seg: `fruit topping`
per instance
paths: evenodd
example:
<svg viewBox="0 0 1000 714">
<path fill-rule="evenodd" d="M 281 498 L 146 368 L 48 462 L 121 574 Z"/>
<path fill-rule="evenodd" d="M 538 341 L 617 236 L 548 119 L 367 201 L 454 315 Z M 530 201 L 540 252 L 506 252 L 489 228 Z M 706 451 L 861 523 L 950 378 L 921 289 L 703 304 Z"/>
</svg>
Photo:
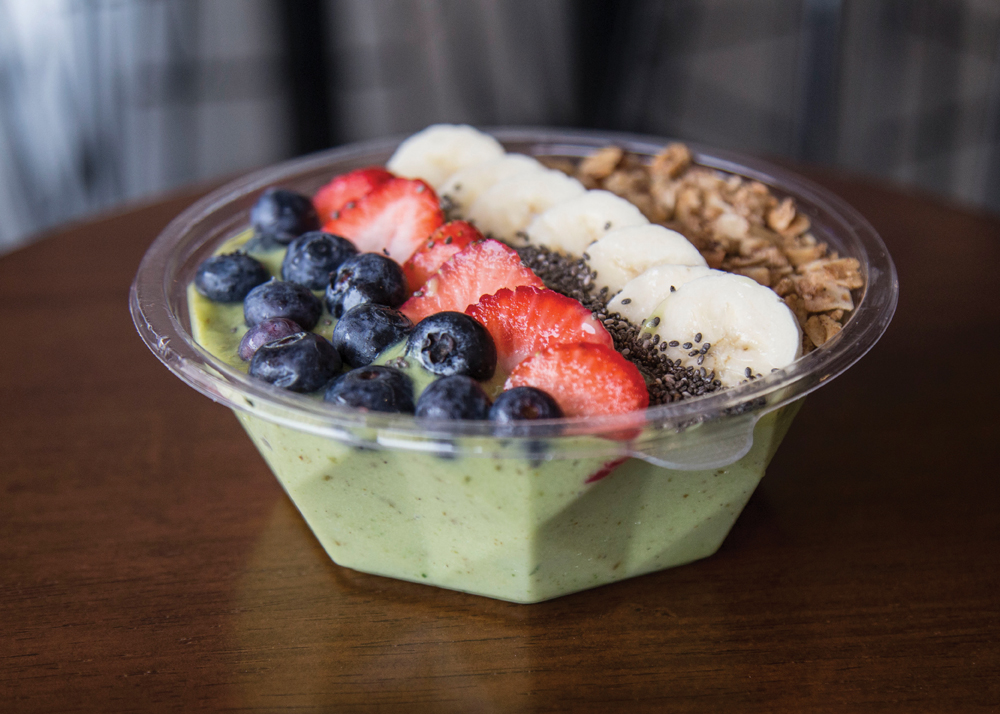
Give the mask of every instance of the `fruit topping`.
<svg viewBox="0 0 1000 714">
<path fill-rule="evenodd" d="M 510 375 L 505 385 L 505 390 L 523 386 L 532 386 L 547 392 L 553 397 L 567 417 L 608 415 L 643 409 L 648 406 L 649 396 L 643 379 L 637 367 L 611 348 L 604 345 L 588 343 L 554 345 L 533 355 L 519 364 Z"/>
<path fill-rule="evenodd" d="M 531 171 L 542 171 L 546 168 L 534 158 L 521 154 L 511 153 L 500 158 L 474 164 L 458 170 L 454 173 L 442 184 L 437 187 L 438 192 L 447 211 L 458 217 L 465 216 L 469 208 L 480 194 L 502 180 Z"/>
<path fill-rule="evenodd" d="M 273 279 L 256 287 L 249 292 L 243 302 L 245 322 L 251 328 L 266 319 L 276 317 L 285 317 L 297 323 L 305 330 L 311 330 L 317 323 L 322 313 L 322 303 L 307 287 Z"/>
<path fill-rule="evenodd" d="M 563 413 L 558 404 L 548 393 L 537 388 L 529 386 L 513 387 L 501 393 L 494 402 L 489 412 L 489 419 L 501 424 L 510 424 L 514 422 L 561 418 Z"/>
<path fill-rule="evenodd" d="M 422 180 L 393 178 L 378 186 L 365 196 L 342 208 L 335 217 L 325 223 L 323 231 L 346 237 L 354 243 L 361 252 L 381 253 L 402 264 L 444 221 L 438 198 L 432 187 Z"/>
<path fill-rule="evenodd" d="M 635 205 L 609 191 L 591 190 L 577 197 L 558 203 L 536 217 L 525 229 L 528 242 L 537 245 L 546 245 L 551 249 L 575 255 L 582 255 L 590 244 L 602 238 L 610 232 L 623 227 L 649 224 L 648 220 Z"/>
<path fill-rule="evenodd" d="M 396 309 L 371 303 L 363 303 L 352 308 L 344 313 L 334 328 L 331 341 L 341 354 L 345 362 L 352 367 L 360 367 L 370 364 L 388 347 L 406 338 L 413 328 L 413 323 L 404 315 Z"/>
<path fill-rule="evenodd" d="M 355 170 L 335 177 L 316 192 L 312 200 L 318 214 L 321 223 L 331 220 L 336 212 L 343 208 L 349 202 L 356 201 L 366 195 L 378 186 L 395 177 L 393 174 L 381 167 L 373 166 Z"/>
<path fill-rule="evenodd" d="M 245 361 L 249 361 L 257 350 L 263 345 L 303 331 L 302 327 L 290 319 L 279 317 L 274 317 L 263 320 L 248 330 L 244 335 L 238 348 L 238 355 Z"/>
<path fill-rule="evenodd" d="M 734 386 L 750 378 L 768 375 L 773 370 L 787 366 L 800 355 L 801 334 L 795 316 L 777 294 L 750 278 L 729 273 L 718 272 L 683 284 L 655 309 L 646 329 L 648 334 L 657 335 L 668 344 L 665 352 L 667 359 L 680 360 L 683 365 L 712 371 L 724 386 Z"/>
<path fill-rule="evenodd" d="M 257 236 L 275 241 L 281 244 L 286 244 L 306 232 L 319 230 L 320 224 L 316 210 L 311 200 L 307 197 L 289 190 L 277 188 L 266 189 L 251 210 L 251 223 Z"/>
<path fill-rule="evenodd" d="M 454 375 L 437 379 L 425 388 L 416 402 L 415 416 L 436 419 L 457 419 L 480 420 L 487 418 L 490 408 L 490 399 L 477 381 L 464 375 Z"/>
<path fill-rule="evenodd" d="M 520 232 L 524 231 L 534 218 L 558 203 L 585 194 L 585 189 L 580 182 L 555 169 L 545 169 L 516 175 L 498 182 L 480 194 L 470 207 L 466 217 L 478 227 L 485 235 L 511 241 L 517 240 Z"/>
<path fill-rule="evenodd" d="M 242 252 L 210 257 L 199 266 L 195 279 L 195 287 L 200 294 L 216 302 L 241 302 L 252 289 L 270 279 L 270 273 L 263 264 Z"/>
<path fill-rule="evenodd" d="M 300 332 L 261 346 L 254 354 L 248 371 L 251 376 L 288 390 L 301 393 L 311 392 L 319 389 L 329 382 L 341 369 L 342 363 L 339 353 L 326 339 L 312 332 Z"/>
<path fill-rule="evenodd" d="M 502 288 L 492 295 L 483 296 L 478 303 L 467 308 L 466 313 L 484 325 L 493 338 L 498 354 L 498 365 L 502 371 L 508 373 L 525 358 L 554 344 L 588 342 L 613 347 L 612 337 L 601 323 L 578 301 L 548 289 L 541 289 L 530 286 L 520 286 L 513 290 Z"/>
<path fill-rule="evenodd" d="M 698 278 L 717 273 L 708 267 L 669 264 L 652 266 L 627 282 L 621 290 L 607 305 L 608 311 L 618 313 L 636 325 L 640 325 L 651 316 L 655 308 L 674 291 L 686 283 Z"/>
<path fill-rule="evenodd" d="M 441 312 L 429 316 L 417 323 L 407 340 L 406 355 L 415 359 L 427 370 L 439 376 L 465 375 L 481 381 L 490 379 L 494 374 L 497 363 L 497 353 L 492 338 L 483 325 L 467 315 L 457 312 Z"/>
<path fill-rule="evenodd" d="M 282 278 L 286 281 L 298 283 L 312 290 L 323 290 L 329 283 L 332 275 L 347 258 L 357 254 L 357 250 L 353 243 L 342 237 L 319 231 L 311 231 L 298 237 L 289 245 L 281 267 Z"/>
<path fill-rule="evenodd" d="M 409 291 L 416 291 L 452 256 L 474 242 L 483 240 L 482 234 L 470 223 L 463 221 L 452 221 L 442 225 L 413 253 L 403 266 Z"/>
<path fill-rule="evenodd" d="M 485 295 L 490 295 L 502 288 L 515 288 L 521 285 L 529 285 L 540 288 L 544 287 L 542 281 L 528 268 L 523 264 L 517 252 L 496 240 L 488 239 L 470 245 L 453 256 L 400 308 L 414 323 L 436 312 L 449 311 L 464 312 L 469 306 L 478 302 Z"/>
<path fill-rule="evenodd" d="M 505 154 L 502 145 L 494 138 L 467 125 L 436 124 L 428 127 L 404 140 L 387 162 L 387 168 L 398 175 L 413 178 L 419 177 L 437 187 L 456 171 L 467 166 L 501 157 Z"/>
<path fill-rule="evenodd" d="M 345 260 L 327 286 L 325 297 L 327 308 L 332 315 L 339 318 L 347 311 L 361 304 L 370 303 L 396 308 L 403 303 L 407 295 L 405 281 L 401 267 L 393 260 L 377 253 L 362 253 Z"/>
<path fill-rule="evenodd" d="M 706 262 L 702 255 L 683 235 L 659 225 L 651 224 L 640 226 L 631 226 L 612 231 L 586 249 L 587 262 L 591 270 L 597 273 L 594 286 L 599 289 L 607 286 L 609 295 L 613 295 L 622 289 L 627 282 L 654 265 L 670 264 L 706 267 Z"/>
<path fill-rule="evenodd" d="M 404 372 L 391 367 L 371 365 L 352 370 L 338 377 L 327 389 L 324 396 L 325 401 L 338 405 L 352 407 L 370 411 L 394 413 L 414 413 L 413 384 L 411 380 Z"/>
</svg>

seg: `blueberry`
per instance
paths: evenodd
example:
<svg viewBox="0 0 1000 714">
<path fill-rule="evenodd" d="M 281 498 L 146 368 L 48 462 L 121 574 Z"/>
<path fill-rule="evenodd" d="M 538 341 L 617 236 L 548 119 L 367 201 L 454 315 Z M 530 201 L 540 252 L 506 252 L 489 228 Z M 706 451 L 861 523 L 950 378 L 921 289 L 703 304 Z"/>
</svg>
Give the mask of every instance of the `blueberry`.
<svg viewBox="0 0 1000 714">
<path fill-rule="evenodd" d="M 503 392 L 498 396 L 489 412 L 489 419 L 502 424 L 510 424 L 517 421 L 544 419 L 553 419 L 563 417 L 563 412 L 557 403 L 548 393 L 536 388 L 527 386 L 513 388 Z"/>
<path fill-rule="evenodd" d="M 305 330 L 311 330 L 317 323 L 322 313 L 322 303 L 308 288 L 292 283 L 273 280 L 256 287 L 248 293 L 244 301 L 244 315 L 247 326 L 252 327 L 266 319 L 274 317 L 285 317 L 297 323 Z"/>
<path fill-rule="evenodd" d="M 385 306 L 366 303 L 352 308 L 343 314 L 333 330 L 332 342 L 341 354 L 345 362 L 352 367 L 360 367 L 371 363 L 388 347 L 404 339 L 413 330 L 413 322 L 399 311 Z"/>
<path fill-rule="evenodd" d="M 414 413 L 413 383 L 406 374 L 395 368 L 373 365 L 351 370 L 337 379 L 328 387 L 324 399 L 337 405 L 354 407 L 372 411 L 395 413 Z"/>
<path fill-rule="evenodd" d="M 287 244 L 295 238 L 309 231 L 317 231 L 320 227 L 318 215 L 309 197 L 284 189 L 272 188 L 265 191 L 251 209 L 251 222 L 257 235 L 270 238 L 282 244 Z"/>
<path fill-rule="evenodd" d="M 326 304 L 331 314 L 338 318 L 352 308 L 365 303 L 372 303 L 395 308 L 401 305 L 407 297 L 405 281 L 401 267 L 388 257 L 375 253 L 363 253 L 347 259 L 342 264 L 326 289 Z"/>
<path fill-rule="evenodd" d="M 303 393 L 315 391 L 327 384 L 341 370 L 342 362 L 338 352 L 326 339 L 312 332 L 299 332 L 259 347 L 250 362 L 249 375 L 291 391 Z"/>
<path fill-rule="evenodd" d="M 241 302 L 253 288 L 269 280 L 271 276 L 268 270 L 263 264 L 242 252 L 210 257 L 201 264 L 196 273 L 195 286 L 198 292 L 211 300 L 219 302 Z"/>
<path fill-rule="evenodd" d="M 424 389 L 416 403 L 415 416 L 436 419 L 486 419 L 490 408 L 490 399 L 477 381 L 464 375 L 454 375 L 437 379 Z"/>
<path fill-rule="evenodd" d="M 498 436 L 506 437 L 523 436 L 529 427 L 524 423 L 540 419 L 554 419 L 563 417 L 563 412 L 554 399 L 546 392 L 530 386 L 523 386 L 504 391 L 497 397 L 489 412 L 488 418 L 500 425 L 496 431 Z M 532 465 L 537 466 L 543 461 L 548 448 L 545 441 L 532 439 L 523 444 Z M 553 431 L 558 432 L 557 426 Z"/>
<path fill-rule="evenodd" d="M 253 327 L 243 336 L 238 349 L 239 357 L 245 361 L 249 361 L 257 350 L 263 345 L 302 331 L 302 327 L 290 319 L 278 317 L 264 319 Z"/>
<path fill-rule="evenodd" d="M 419 322 L 409 336 L 406 349 L 406 355 L 415 359 L 427 370 L 440 376 L 465 375 L 480 381 L 488 380 L 493 376 L 497 361 L 497 354 L 494 342 L 488 331 L 475 319 L 459 312 L 442 312 L 428 316 Z"/>
<path fill-rule="evenodd" d="M 353 243 L 343 237 L 319 231 L 313 231 L 304 234 L 293 240 L 289 246 L 282 264 L 281 272 L 283 280 L 297 283 L 314 290 L 322 290 L 330 283 L 332 275 L 347 258 L 357 254 L 357 250 Z"/>
</svg>

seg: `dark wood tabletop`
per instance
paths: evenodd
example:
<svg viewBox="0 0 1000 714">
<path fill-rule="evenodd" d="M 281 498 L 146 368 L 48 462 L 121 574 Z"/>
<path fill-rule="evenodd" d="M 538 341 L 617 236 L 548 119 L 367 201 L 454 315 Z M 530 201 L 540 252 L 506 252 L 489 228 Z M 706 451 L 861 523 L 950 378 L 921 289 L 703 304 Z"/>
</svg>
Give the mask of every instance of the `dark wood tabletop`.
<svg viewBox="0 0 1000 714">
<path fill-rule="evenodd" d="M 6 712 L 229 711 L 670 711 L 747 712 L 1000 711 L 1000 219 L 854 178 L 804 170 L 860 210 L 882 235 L 899 269 L 901 289 L 898 314 L 883 339 L 859 364 L 809 398 L 760 486 L 719 552 L 707 560 L 535 605 L 519 605 L 363 574 L 336 566 L 327 558 L 229 410 L 191 390 L 159 363 L 137 336 L 128 312 L 127 292 L 143 252 L 167 222 L 200 194 L 194 191 L 63 230 L 0 259 L 0 709 Z"/>
</svg>

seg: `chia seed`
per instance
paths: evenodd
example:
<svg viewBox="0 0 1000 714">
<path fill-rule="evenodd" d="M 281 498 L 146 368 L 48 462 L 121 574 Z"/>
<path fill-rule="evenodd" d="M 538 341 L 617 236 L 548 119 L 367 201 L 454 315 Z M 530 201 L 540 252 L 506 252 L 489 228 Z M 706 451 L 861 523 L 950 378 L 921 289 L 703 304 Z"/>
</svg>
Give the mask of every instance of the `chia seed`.
<svg viewBox="0 0 1000 714">
<path fill-rule="evenodd" d="M 664 353 L 668 347 L 679 347 L 679 340 L 661 341 L 660 334 L 650 334 L 618 313 L 608 310 L 609 290 L 606 286 L 595 292 L 593 282 L 597 274 L 591 270 L 586 260 L 553 252 L 543 246 L 528 245 L 515 248 L 524 262 L 537 275 L 548 288 L 579 301 L 601 322 L 612 336 L 615 349 L 638 368 L 646 380 L 650 398 L 650 406 L 672 403 L 684 399 L 711 393 L 723 387 L 713 373 L 709 376 L 703 368 L 683 367 L 680 358 L 672 360 Z M 693 352 L 703 361 L 709 346 L 707 342 L 701 349 Z M 649 321 L 650 328 L 659 326 L 661 319 L 656 317 Z M 685 343 L 685 350 L 691 350 L 693 344 Z M 621 304 L 629 304 L 632 300 L 625 298 Z"/>
</svg>

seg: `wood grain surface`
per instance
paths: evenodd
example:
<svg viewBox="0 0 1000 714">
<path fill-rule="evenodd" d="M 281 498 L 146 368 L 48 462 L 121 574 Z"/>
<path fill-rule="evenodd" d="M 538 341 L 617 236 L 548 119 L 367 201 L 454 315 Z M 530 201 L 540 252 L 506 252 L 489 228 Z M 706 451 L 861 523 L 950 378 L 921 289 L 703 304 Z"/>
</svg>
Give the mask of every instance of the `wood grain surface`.
<svg viewBox="0 0 1000 714">
<path fill-rule="evenodd" d="M 884 338 L 859 364 L 808 400 L 763 482 L 717 555 L 697 563 L 536 605 L 522 606 L 356 573 L 330 563 L 229 411 L 193 391 L 168 372 L 139 340 L 128 315 L 127 292 L 141 256 L 158 232 L 197 195 L 188 194 L 66 229 L 0 260 L 0 709 L 6 712 L 231 711 L 631 712 L 1000 711 L 1000 378 L 1000 220 L 927 198 L 813 170 L 813 176 L 859 209 L 881 233 L 900 270 L 899 312 Z"/>
</svg>

